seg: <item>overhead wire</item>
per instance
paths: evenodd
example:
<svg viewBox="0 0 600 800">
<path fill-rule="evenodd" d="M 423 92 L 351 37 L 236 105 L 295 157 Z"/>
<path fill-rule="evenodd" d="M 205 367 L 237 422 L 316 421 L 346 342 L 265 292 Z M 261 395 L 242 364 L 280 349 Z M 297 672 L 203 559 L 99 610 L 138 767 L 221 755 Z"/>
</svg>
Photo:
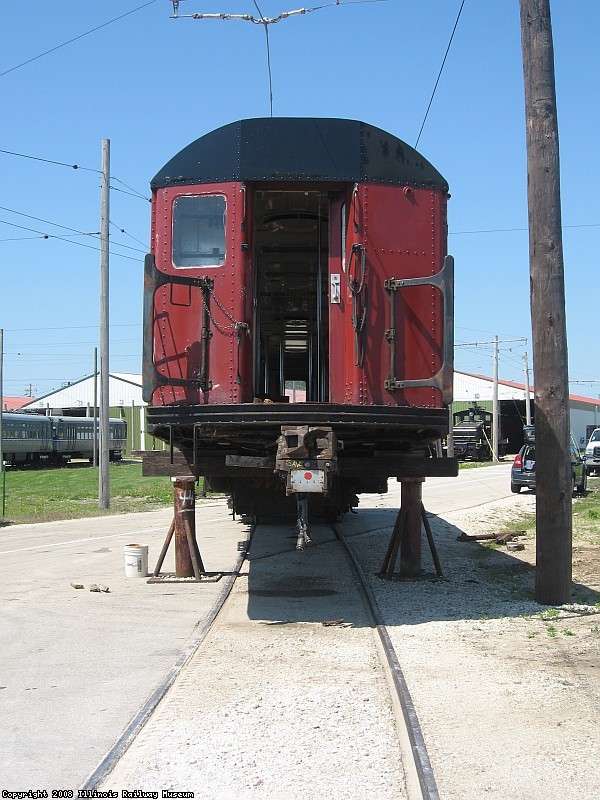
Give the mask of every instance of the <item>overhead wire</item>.
<svg viewBox="0 0 600 800">
<path fill-rule="evenodd" d="M 448 235 L 486 234 L 490 233 L 511 232 L 525 232 L 530 229 L 527 227 L 517 227 L 519 228 L 497 229 L 488 229 L 468 231 L 449 231 Z M 565 224 L 561 226 L 562 229 L 573 228 L 600 227 L 600 223 L 584 223 L 582 224 L 573 224 L 569 225 Z"/>
<path fill-rule="evenodd" d="M 14 223 L 3 220 L 0 219 L 0 223 L 31 232 L 39 234 L 38 238 L 49 239 L 55 239 L 99 252 L 100 252 L 100 248 L 85 244 L 82 242 L 73 241 L 65 236 L 60 236 L 51 234 Z M 121 253 L 110 251 L 113 256 L 131 260 L 139 263 L 139 259 L 131 257 Z M 139 249 L 120 244 L 115 242 L 115 246 L 121 247 L 141 252 Z M 88 236 L 92 234 L 85 233 L 75 234 L 76 235 Z"/>
<path fill-rule="evenodd" d="M 0 149 L 0 153 L 11 155 L 13 156 L 42 162 L 67 167 L 76 170 L 80 170 L 92 172 L 99 174 L 101 174 L 101 170 L 82 167 L 77 164 L 70 164 L 63 162 L 30 155 L 2 149 Z"/>
<path fill-rule="evenodd" d="M 121 233 L 129 237 L 134 241 L 142 245 L 146 249 L 142 252 L 147 252 L 147 243 L 143 242 L 135 237 L 119 225 L 111 220 L 109 220 L 109 224 L 116 228 Z"/>
<path fill-rule="evenodd" d="M 0 78 L 43 57 L 52 53 L 64 47 L 112 24 L 153 4 L 159 0 L 150 0 L 138 7 L 122 14 L 121 15 L 72 38 L 31 58 L 0 73 Z"/>
<path fill-rule="evenodd" d="M 269 85 L 270 117 L 273 117 L 273 101 L 272 78 L 269 37 L 268 26 L 269 23 L 265 20 L 262 12 L 258 5 L 257 0 L 253 0 L 255 6 L 261 17 L 263 23 L 266 40 L 267 60 L 267 66 Z"/>
<path fill-rule="evenodd" d="M 269 84 L 270 117 L 273 117 L 273 102 L 272 79 L 271 60 L 268 27 L 292 16 L 303 15 L 331 7 L 353 4 L 388 2 L 390 0 L 349 0 L 345 2 L 341 0 L 317 6 L 282 12 L 276 17 L 265 17 L 258 5 L 257 0 L 252 0 L 259 15 L 259 19 L 250 14 L 206 13 L 178 14 L 179 0 L 171 0 L 173 7 L 173 19 L 189 18 L 197 20 L 208 19 L 217 19 L 226 21 L 233 20 L 247 21 L 264 27 L 267 51 L 267 65 Z"/>
<path fill-rule="evenodd" d="M 77 330 L 81 330 L 98 329 L 100 325 L 96 324 L 97 325 L 75 326 L 62 326 L 52 327 L 30 328 L 14 328 L 10 329 L 4 328 L 4 331 L 12 333 L 21 332 L 41 332 L 54 331 Z M 110 323 L 110 328 L 125 327 L 140 327 L 143 323 L 132 323 L 114 324 Z"/>
<path fill-rule="evenodd" d="M 102 171 L 98 169 L 81 166 L 77 164 L 71 164 L 64 162 L 31 155 L 3 149 L 0 149 L 0 153 L 22 158 L 65 167 L 75 170 L 90 172 L 101 175 Z M 117 191 L 151 202 L 150 198 L 129 185 L 119 178 L 113 175 L 109 176 L 110 181 L 116 181 L 132 191 L 128 192 L 113 186 L 109 187 L 114 191 Z"/>
<path fill-rule="evenodd" d="M 70 231 L 75 235 L 89 236 L 95 238 L 100 237 L 100 232 L 86 232 L 44 219 L 8 208 L 0 205 L 0 209 L 14 214 L 65 230 Z M 147 251 L 114 241 L 111 241 L 113 245 L 122 248 L 132 250 L 136 252 L 144 253 Z M 52 234 L 43 233 L 30 228 L 23 228 L 40 234 L 42 238 L 63 238 Z M 0 220 L 3 224 L 12 225 L 16 227 L 22 227 L 8 221 Z M 141 244 L 145 247 L 144 243 L 137 240 L 129 234 L 128 235 L 133 239 Z M 126 233 L 125 229 L 118 228 L 121 232 Z"/>
<path fill-rule="evenodd" d="M 460 8 L 450 38 L 434 87 L 417 139 L 415 145 L 415 149 L 417 148 L 434 98 L 447 58 L 458 24 L 464 6 L 465 0 L 462 0 Z"/>
</svg>

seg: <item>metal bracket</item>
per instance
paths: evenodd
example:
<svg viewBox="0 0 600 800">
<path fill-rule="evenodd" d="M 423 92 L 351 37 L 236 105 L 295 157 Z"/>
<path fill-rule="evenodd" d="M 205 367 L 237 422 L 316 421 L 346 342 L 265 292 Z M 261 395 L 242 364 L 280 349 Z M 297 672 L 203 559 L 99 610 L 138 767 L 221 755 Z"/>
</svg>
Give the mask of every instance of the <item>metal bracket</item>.
<svg viewBox="0 0 600 800">
<path fill-rule="evenodd" d="M 384 388 L 391 392 L 401 389 L 421 387 L 433 387 L 441 392 L 443 405 L 449 405 L 452 401 L 454 361 L 454 258 L 447 254 L 441 270 L 434 275 L 417 278 L 401 279 L 390 278 L 384 281 L 384 287 L 390 297 L 390 327 L 385 333 L 385 338 L 390 344 L 390 370 L 387 378 L 384 382 Z M 433 286 L 441 291 L 443 300 L 444 333 L 443 338 L 443 358 L 440 370 L 430 378 L 405 380 L 398 380 L 395 376 L 395 346 L 396 334 L 395 311 L 395 291 L 416 286 Z"/>
<path fill-rule="evenodd" d="M 331 476 L 339 471 L 337 451 L 344 446 L 337 439 L 335 432 L 330 427 L 292 426 L 282 426 L 275 462 L 275 471 L 281 474 L 286 479 L 286 494 L 317 492 L 327 495 L 330 490 Z"/>
<path fill-rule="evenodd" d="M 166 377 L 156 369 L 153 356 L 154 305 L 154 295 L 159 288 L 168 284 L 177 284 L 200 288 L 203 294 L 203 316 L 207 314 L 206 309 L 207 302 L 214 285 L 214 279 L 207 277 L 197 278 L 182 276 L 167 275 L 156 268 L 155 258 L 153 254 L 147 254 L 145 258 L 144 271 L 144 321 L 143 360 L 143 398 L 145 402 L 150 402 L 154 391 L 161 386 L 176 386 L 196 388 L 206 392 L 212 388 L 212 384 L 205 373 L 196 378 L 188 379 L 184 378 Z M 212 334 L 208 328 L 208 323 L 203 324 L 201 339 L 203 352 L 207 353 L 208 342 Z M 204 355 L 205 367 L 206 373 L 206 355 Z"/>
</svg>

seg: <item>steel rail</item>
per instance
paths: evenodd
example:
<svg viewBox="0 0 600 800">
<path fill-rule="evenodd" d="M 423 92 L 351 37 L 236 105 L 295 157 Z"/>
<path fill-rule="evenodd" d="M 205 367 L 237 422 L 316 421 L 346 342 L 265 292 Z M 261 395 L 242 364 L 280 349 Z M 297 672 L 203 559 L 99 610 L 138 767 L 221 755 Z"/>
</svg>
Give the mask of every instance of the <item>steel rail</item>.
<svg viewBox="0 0 600 800">
<path fill-rule="evenodd" d="M 359 580 L 362 592 L 365 598 L 374 628 L 378 634 L 382 650 L 387 662 L 389 672 L 402 712 L 403 720 L 410 744 L 412 757 L 416 771 L 423 800 L 439 800 L 439 794 L 417 714 L 399 661 L 375 598 L 363 570 L 347 540 L 335 524 L 332 529 L 338 539 L 343 545 L 354 570 Z M 400 720 L 396 721 L 400 728 Z"/>
<path fill-rule="evenodd" d="M 242 565 L 247 556 L 256 525 L 253 525 L 246 537 L 233 570 L 229 575 L 218 597 L 196 633 L 191 637 L 182 653 L 158 686 L 146 701 L 124 730 L 120 737 L 80 788 L 80 790 L 95 790 L 102 781 L 108 776 L 119 760 L 134 741 L 182 670 L 196 652 L 207 635 L 229 596 L 237 578 L 239 577 Z"/>
</svg>

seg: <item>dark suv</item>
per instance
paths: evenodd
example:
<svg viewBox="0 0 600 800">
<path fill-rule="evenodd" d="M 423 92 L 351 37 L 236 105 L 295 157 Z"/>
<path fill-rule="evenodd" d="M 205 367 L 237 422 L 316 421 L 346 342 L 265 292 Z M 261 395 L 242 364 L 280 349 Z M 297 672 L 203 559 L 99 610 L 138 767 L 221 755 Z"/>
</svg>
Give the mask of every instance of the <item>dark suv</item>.
<svg viewBox="0 0 600 800">
<path fill-rule="evenodd" d="M 536 474 L 535 469 L 536 465 L 535 444 L 525 444 L 515 458 L 511 470 L 511 492 L 518 493 L 522 487 L 536 489 Z M 587 473 L 584 461 L 579 450 L 572 437 L 570 438 L 573 493 L 585 494 L 587 487 Z"/>
</svg>

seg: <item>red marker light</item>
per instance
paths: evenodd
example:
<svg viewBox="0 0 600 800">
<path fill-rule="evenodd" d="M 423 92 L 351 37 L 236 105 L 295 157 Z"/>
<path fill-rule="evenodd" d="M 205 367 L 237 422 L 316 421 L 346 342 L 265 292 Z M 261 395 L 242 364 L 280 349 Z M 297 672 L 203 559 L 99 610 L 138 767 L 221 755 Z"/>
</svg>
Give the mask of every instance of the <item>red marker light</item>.
<svg viewBox="0 0 600 800">
<path fill-rule="evenodd" d="M 304 474 L 304 478 L 307 480 L 313 479 L 312 478 L 313 476 L 311 472 L 307 472 Z"/>
</svg>

